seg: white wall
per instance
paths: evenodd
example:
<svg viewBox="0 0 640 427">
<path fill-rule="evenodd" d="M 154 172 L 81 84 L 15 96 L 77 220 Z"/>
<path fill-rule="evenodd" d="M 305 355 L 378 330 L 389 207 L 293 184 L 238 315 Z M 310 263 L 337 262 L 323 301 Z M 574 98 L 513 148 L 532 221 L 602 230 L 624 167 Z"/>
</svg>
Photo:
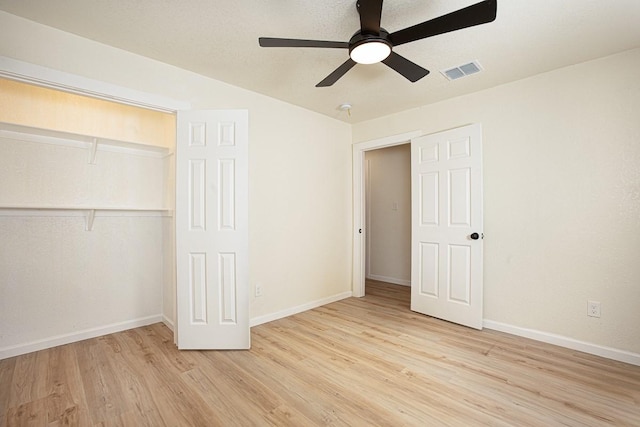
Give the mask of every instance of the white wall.
<svg viewBox="0 0 640 427">
<path fill-rule="evenodd" d="M 85 231 L 83 217 L 39 217 L 18 216 L 14 217 L 0 217 L 0 274 L 2 281 L 0 288 L 0 356 L 8 356 L 39 348 L 31 346 L 41 342 L 56 343 L 67 342 L 66 336 L 80 338 L 91 335 L 91 331 L 106 333 L 119 326 L 131 327 L 160 320 L 162 269 L 162 224 L 165 218 L 141 218 L 131 217 L 95 218 L 93 231 Z"/>
<path fill-rule="evenodd" d="M 359 124 L 353 125 L 353 141 L 360 142 L 419 129 L 427 134 L 471 123 L 482 123 L 484 151 L 485 258 L 484 271 L 486 319 L 640 354 L 640 264 L 637 259 L 640 252 L 640 82 L 637 75 L 640 68 L 640 48 L 609 57 L 561 69 L 480 92 Z M 602 302 L 602 318 L 586 316 L 588 299 Z"/>
<path fill-rule="evenodd" d="M 295 106 L 161 63 L 0 12 L 0 55 L 139 90 L 189 102 L 194 109 L 221 109 L 240 108 L 249 110 L 250 132 L 250 191 L 250 279 L 252 288 L 258 281 L 263 285 L 263 297 L 252 299 L 251 314 L 253 318 L 268 316 L 315 301 L 342 295 L 350 291 L 351 251 L 351 130 L 349 125 Z M 166 311 L 174 307 L 173 290 L 165 289 L 163 305 Z M 170 321 L 176 317 L 174 312 L 164 312 Z"/>
<path fill-rule="evenodd" d="M 367 169 L 366 200 L 367 278 L 409 286 L 411 277 L 411 152 L 409 144 L 405 144 L 366 152 L 365 159 Z"/>
</svg>

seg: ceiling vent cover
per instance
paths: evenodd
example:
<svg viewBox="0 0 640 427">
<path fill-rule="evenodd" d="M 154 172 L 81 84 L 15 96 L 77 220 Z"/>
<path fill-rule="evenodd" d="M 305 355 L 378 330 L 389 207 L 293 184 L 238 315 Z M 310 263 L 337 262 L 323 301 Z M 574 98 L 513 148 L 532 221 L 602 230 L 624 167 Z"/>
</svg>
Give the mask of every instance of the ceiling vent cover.
<svg viewBox="0 0 640 427">
<path fill-rule="evenodd" d="M 449 80 L 455 80 L 474 74 L 478 73 L 483 70 L 482 66 L 480 65 L 478 61 L 474 61 L 455 67 L 445 70 L 441 70 L 441 73 Z"/>
</svg>

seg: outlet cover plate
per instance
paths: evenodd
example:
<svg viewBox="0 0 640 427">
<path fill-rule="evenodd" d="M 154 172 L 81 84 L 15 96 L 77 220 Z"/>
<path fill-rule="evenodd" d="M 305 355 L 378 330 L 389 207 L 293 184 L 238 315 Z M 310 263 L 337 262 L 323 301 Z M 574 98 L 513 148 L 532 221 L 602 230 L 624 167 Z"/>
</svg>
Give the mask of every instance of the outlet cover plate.
<svg viewBox="0 0 640 427">
<path fill-rule="evenodd" d="M 588 301 L 588 308 L 587 315 L 591 317 L 601 318 L 601 303 L 597 301 L 590 301 L 592 300 Z"/>
</svg>

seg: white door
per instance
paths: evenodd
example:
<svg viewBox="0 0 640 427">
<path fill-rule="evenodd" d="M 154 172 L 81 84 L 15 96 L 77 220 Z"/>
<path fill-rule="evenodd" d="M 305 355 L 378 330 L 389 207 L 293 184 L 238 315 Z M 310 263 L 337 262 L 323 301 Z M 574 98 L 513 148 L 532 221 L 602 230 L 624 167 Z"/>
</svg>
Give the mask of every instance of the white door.
<svg viewBox="0 0 640 427">
<path fill-rule="evenodd" d="M 411 159 L 412 177 L 412 251 L 411 310 L 478 329 L 482 329 L 483 299 L 483 247 L 482 234 L 483 220 L 482 177 L 482 132 L 480 124 L 476 124 L 413 139 Z"/>
<path fill-rule="evenodd" d="M 178 113 L 176 160 L 176 213 L 177 323 L 177 343 L 179 349 L 246 349 L 250 347 L 248 263 L 248 113 L 244 110 L 226 111 L 187 111 Z"/>
</svg>

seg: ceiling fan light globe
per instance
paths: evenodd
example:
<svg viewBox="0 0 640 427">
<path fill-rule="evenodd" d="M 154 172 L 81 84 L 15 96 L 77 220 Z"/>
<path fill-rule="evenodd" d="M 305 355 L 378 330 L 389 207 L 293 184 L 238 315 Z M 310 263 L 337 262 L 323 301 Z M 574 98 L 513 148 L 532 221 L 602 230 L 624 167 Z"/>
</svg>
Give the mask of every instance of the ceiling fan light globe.
<svg viewBox="0 0 640 427">
<path fill-rule="evenodd" d="M 391 52 L 391 48 L 388 44 L 381 41 L 370 41 L 358 45 L 351 50 L 350 55 L 352 60 L 360 64 L 372 64 L 380 62 L 387 58 Z"/>
</svg>

